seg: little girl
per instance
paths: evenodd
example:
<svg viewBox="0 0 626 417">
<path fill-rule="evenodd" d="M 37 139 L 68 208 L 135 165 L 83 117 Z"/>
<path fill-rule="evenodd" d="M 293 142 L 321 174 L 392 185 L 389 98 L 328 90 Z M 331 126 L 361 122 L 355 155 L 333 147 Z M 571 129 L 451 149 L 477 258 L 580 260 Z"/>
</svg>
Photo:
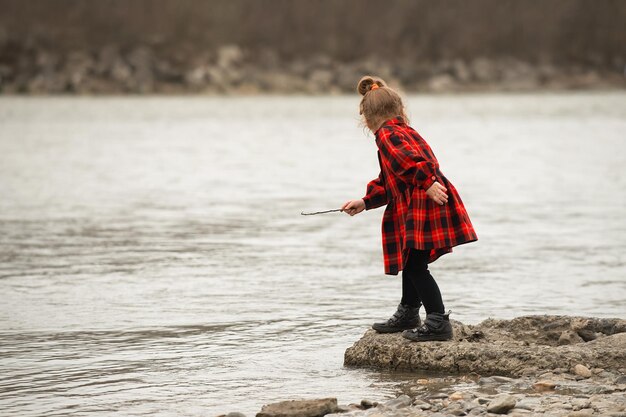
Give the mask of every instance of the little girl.
<svg viewBox="0 0 626 417">
<path fill-rule="evenodd" d="M 382 236 L 385 274 L 396 275 L 402 270 L 402 298 L 396 312 L 386 321 L 373 324 L 372 328 L 381 333 L 403 332 L 405 338 L 415 341 L 448 340 L 452 338 L 452 329 L 449 319 L 449 311 L 446 315 L 439 287 L 428 270 L 428 265 L 444 254 L 452 252 L 452 247 L 478 239 L 458 192 L 440 170 L 437 159 L 427 142 L 409 125 L 402 100 L 397 92 L 387 86 L 382 79 L 365 75 L 357 84 L 357 90 L 363 97 L 360 103 L 360 112 L 368 128 L 375 134 L 380 172 L 377 178 L 368 183 L 365 196 L 361 199 L 346 201 L 341 210 L 352 216 L 363 211 L 386 205 L 382 221 Z M 426 311 L 426 318 L 422 325 L 419 315 L 419 309 L 423 303 Z"/>
</svg>

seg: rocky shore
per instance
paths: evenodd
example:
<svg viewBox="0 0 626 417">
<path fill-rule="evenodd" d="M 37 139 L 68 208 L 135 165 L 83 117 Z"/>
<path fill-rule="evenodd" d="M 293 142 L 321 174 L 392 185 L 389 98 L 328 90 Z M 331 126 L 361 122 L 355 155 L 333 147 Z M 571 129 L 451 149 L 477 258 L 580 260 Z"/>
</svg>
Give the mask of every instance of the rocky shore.
<svg viewBox="0 0 626 417">
<path fill-rule="evenodd" d="M 370 330 L 345 352 L 345 365 L 412 371 L 416 377 L 400 384 L 396 398 L 379 403 L 365 399 L 355 404 L 339 405 L 335 398 L 289 401 L 264 406 L 256 417 L 318 416 L 343 417 L 463 416 L 467 415 L 494 416 L 498 415 L 576 417 L 595 416 L 626 417 L 626 320 L 543 315 L 518 317 L 512 320 L 488 319 L 476 325 L 465 325 L 457 321 L 453 322 L 455 336 L 453 341 L 415 343 L 404 339 L 398 334 L 378 334 Z M 230 413 L 227 417 L 242 417 L 241 413 Z"/>
<path fill-rule="evenodd" d="M 172 51 L 156 44 L 121 45 L 111 44 L 100 48 L 60 50 L 45 40 L 34 36 L 19 40 L 0 28 L 0 92 L 7 94 L 142 94 L 150 93 L 251 94 L 267 93 L 292 94 L 333 94 L 354 93 L 356 83 L 363 74 L 376 74 L 386 79 L 391 85 L 407 92 L 528 91 L 545 90 L 594 89 L 626 88 L 626 63 L 622 57 L 616 57 L 611 65 L 587 62 L 576 65 L 557 65 L 546 60 L 542 62 L 527 62 L 511 57 L 492 58 L 480 57 L 467 61 L 460 59 L 423 60 L 416 56 L 404 56 L 392 61 L 368 57 L 342 62 L 323 54 L 314 54 L 306 58 L 286 59 L 271 49 L 247 50 L 234 44 L 198 51 L 187 50 L 183 45 Z"/>
</svg>

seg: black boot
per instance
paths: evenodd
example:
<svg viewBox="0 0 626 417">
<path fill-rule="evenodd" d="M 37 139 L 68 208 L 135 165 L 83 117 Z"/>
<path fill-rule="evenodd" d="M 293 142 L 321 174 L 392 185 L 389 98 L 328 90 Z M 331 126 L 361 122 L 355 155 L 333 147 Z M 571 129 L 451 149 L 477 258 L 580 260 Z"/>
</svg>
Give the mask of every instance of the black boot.
<svg viewBox="0 0 626 417">
<path fill-rule="evenodd" d="M 449 321 L 449 315 L 451 311 L 446 314 L 433 312 L 428 314 L 427 315 L 423 325 L 413 330 L 403 331 L 402 336 L 413 341 L 443 341 L 452 339 L 453 335 L 452 327 Z"/>
<path fill-rule="evenodd" d="M 421 322 L 419 315 L 419 309 L 421 304 L 415 307 L 409 305 L 399 304 L 397 309 L 393 316 L 385 322 L 377 322 L 372 325 L 373 329 L 380 333 L 394 333 L 420 326 Z"/>
</svg>

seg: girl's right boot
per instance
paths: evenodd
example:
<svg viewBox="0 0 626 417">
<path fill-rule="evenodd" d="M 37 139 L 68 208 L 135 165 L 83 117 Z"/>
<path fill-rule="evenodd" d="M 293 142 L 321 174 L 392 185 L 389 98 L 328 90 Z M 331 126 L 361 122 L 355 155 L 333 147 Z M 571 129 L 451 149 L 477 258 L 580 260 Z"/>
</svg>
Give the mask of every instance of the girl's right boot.
<svg viewBox="0 0 626 417">
<path fill-rule="evenodd" d="M 384 322 L 377 322 L 372 325 L 373 329 L 380 333 L 394 333 L 414 328 L 420 326 L 421 322 L 419 315 L 419 309 L 421 305 L 414 307 L 400 303 L 396 311 L 391 318 Z"/>
<path fill-rule="evenodd" d="M 402 333 L 403 337 L 413 341 L 444 341 L 452 339 L 453 335 L 453 330 L 449 318 L 450 311 L 446 314 L 434 312 L 427 314 L 424 324 L 412 330 L 407 330 Z"/>
</svg>

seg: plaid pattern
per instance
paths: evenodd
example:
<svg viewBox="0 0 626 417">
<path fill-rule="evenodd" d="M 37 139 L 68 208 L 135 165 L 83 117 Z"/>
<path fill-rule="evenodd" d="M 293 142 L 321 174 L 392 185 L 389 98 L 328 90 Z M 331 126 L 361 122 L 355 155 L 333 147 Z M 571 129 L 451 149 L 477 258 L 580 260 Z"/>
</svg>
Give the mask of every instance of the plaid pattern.
<svg viewBox="0 0 626 417">
<path fill-rule="evenodd" d="M 378 177 L 367 184 L 366 194 L 363 198 L 367 211 L 387 204 L 382 221 L 382 237 L 385 274 L 396 275 L 403 269 L 408 255 L 408 247 L 423 250 L 430 249 L 429 262 L 433 262 L 442 255 L 453 251 L 451 247 L 477 240 L 477 236 L 457 190 L 440 171 L 438 162 L 428 143 L 399 116 L 388 120 L 375 132 L 379 163 L 381 170 Z M 448 202 L 443 205 L 439 205 L 427 196 L 425 192 L 436 180 L 447 188 Z"/>
</svg>

